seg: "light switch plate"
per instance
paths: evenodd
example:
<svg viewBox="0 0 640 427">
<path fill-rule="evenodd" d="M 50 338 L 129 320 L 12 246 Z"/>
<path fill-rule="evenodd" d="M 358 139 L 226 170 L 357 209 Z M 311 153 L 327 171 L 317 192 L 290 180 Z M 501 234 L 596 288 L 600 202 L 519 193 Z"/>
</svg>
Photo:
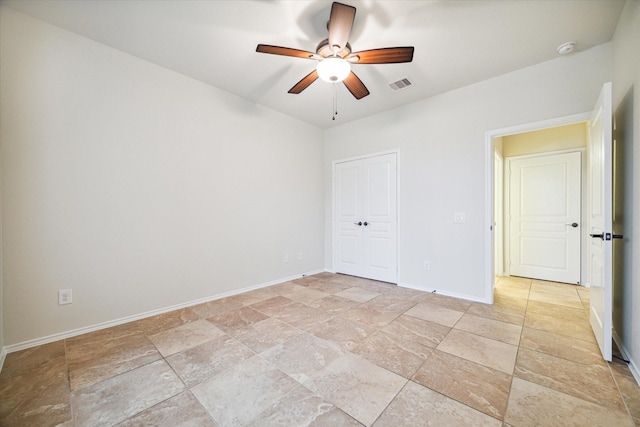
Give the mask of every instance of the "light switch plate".
<svg viewBox="0 0 640 427">
<path fill-rule="evenodd" d="M 454 213 L 454 223 L 465 223 L 466 221 L 466 214 L 464 213 Z"/>
</svg>

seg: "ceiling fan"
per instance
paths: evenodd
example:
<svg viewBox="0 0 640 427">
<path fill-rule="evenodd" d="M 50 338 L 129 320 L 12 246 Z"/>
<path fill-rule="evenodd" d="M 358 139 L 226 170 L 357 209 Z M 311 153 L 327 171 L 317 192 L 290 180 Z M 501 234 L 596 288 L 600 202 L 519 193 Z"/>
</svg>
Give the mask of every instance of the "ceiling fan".
<svg viewBox="0 0 640 427">
<path fill-rule="evenodd" d="M 319 61 L 316 69 L 303 78 L 287 92 L 294 94 L 299 94 L 319 78 L 330 83 L 344 82 L 346 87 L 356 99 L 360 99 L 370 94 L 366 87 L 351 69 L 351 64 L 382 64 L 411 62 L 413 58 L 414 47 L 398 47 L 382 48 L 353 52 L 348 41 L 356 14 L 356 7 L 334 2 L 331 8 L 330 18 L 328 24 L 329 37 L 318 44 L 315 53 L 292 48 L 261 44 L 256 47 L 257 52 L 315 60 Z"/>
</svg>

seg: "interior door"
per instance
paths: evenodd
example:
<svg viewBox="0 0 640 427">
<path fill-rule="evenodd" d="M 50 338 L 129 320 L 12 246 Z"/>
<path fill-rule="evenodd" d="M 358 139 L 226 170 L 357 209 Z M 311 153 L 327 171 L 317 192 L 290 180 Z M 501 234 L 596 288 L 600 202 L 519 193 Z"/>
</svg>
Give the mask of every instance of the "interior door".
<svg viewBox="0 0 640 427">
<path fill-rule="evenodd" d="M 513 275 L 552 281 L 576 284 L 580 283 L 581 227 L 581 152 L 571 152 L 570 153 L 550 154 L 509 160 L 509 234 L 510 238 L 509 251 L 509 273 Z"/>
<path fill-rule="evenodd" d="M 589 125 L 589 208 L 589 233 L 591 237 L 589 248 L 590 300 L 590 322 L 605 361 L 611 361 L 612 321 L 612 237 L 612 158 L 612 122 L 611 83 L 606 83 L 603 87 L 591 117 Z"/>
<path fill-rule="evenodd" d="M 335 180 L 334 195 L 335 218 L 334 223 L 334 271 L 393 283 L 397 283 L 397 167 L 396 154 L 392 153 L 356 160 L 336 163 L 334 171 Z"/>
</svg>

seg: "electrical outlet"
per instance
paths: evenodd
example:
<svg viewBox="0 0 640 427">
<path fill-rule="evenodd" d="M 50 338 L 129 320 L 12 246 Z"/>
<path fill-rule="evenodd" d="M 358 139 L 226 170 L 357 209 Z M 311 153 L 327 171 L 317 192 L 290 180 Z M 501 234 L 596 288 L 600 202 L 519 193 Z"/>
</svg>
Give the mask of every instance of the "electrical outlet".
<svg viewBox="0 0 640 427">
<path fill-rule="evenodd" d="M 430 261 L 428 260 L 424 260 L 424 262 L 423 267 L 425 271 L 429 271 L 430 269 Z"/>
<path fill-rule="evenodd" d="M 67 289 L 65 290 L 59 290 L 58 297 L 58 304 L 60 305 L 71 304 L 72 302 L 72 291 L 71 289 Z"/>
<path fill-rule="evenodd" d="M 455 213 L 454 216 L 454 223 L 465 223 L 466 221 L 466 217 L 465 213 Z"/>
</svg>

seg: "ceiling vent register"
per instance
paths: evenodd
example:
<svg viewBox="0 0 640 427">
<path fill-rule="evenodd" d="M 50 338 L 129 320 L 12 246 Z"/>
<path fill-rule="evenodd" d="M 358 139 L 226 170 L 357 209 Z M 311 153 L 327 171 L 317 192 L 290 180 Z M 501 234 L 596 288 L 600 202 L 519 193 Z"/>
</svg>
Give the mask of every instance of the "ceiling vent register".
<svg viewBox="0 0 640 427">
<path fill-rule="evenodd" d="M 403 89 L 412 85 L 414 84 L 407 78 L 403 78 L 403 79 L 397 81 L 389 84 L 389 86 L 392 90 L 396 91 L 397 90 Z"/>
</svg>

